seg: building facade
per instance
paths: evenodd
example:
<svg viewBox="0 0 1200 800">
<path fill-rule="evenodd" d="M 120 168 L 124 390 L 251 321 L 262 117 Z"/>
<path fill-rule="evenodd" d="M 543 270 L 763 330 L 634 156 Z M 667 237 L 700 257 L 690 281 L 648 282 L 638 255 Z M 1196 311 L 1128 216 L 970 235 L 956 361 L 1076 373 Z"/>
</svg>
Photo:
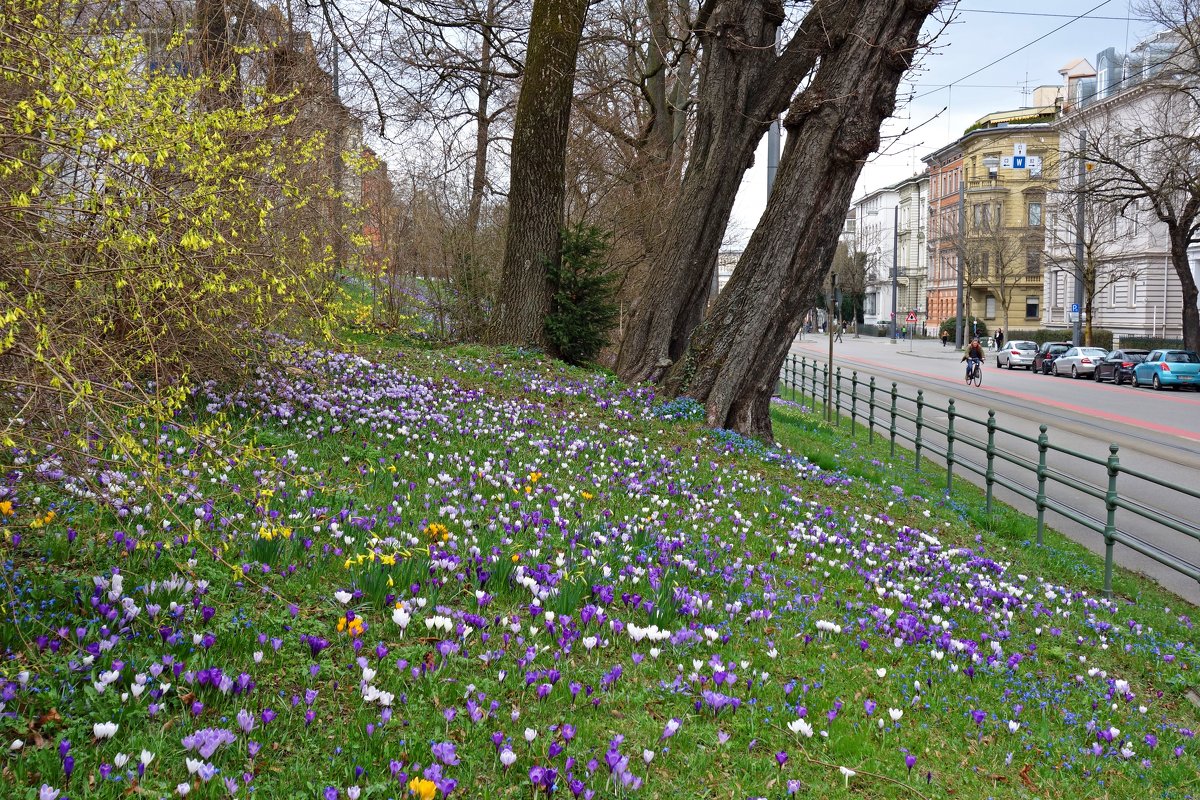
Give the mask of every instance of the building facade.
<svg viewBox="0 0 1200 800">
<path fill-rule="evenodd" d="M 927 172 L 901 181 L 893 186 L 898 195 L 897 272 L 897 290 L 896 307 L 898 324 L 903 326 L 909 317 L 915 317 L 918 331 L 925 326 L 927 319 L 927 249 L 930 178 Z"/>
<path fill-rule="evenodd" d="M 956 315 L 960 281 L 962 285 L 964 318 L 981 320 L 989 330 L 1038 327 L 1041 320 L 1044 238 L 1048 191 L 1052 188 L 1058 159 L 1058 134 L 1053 124 L 1058 115 L 1060 102 L 1058 87 L 1038 87 L 1032 107 L 992 113 L 981 118 L 955 142 L 925 157 L 930 170 L 930 229 L 928 249 L 928 323 L 930 330 Z"/>
<path fill-rule="evenodd" d="M 1078 205 L 1078 160 L 1071 155 L 1080 152 L 1122 156 L 1151 185 L 1157 183 L 1156 140 L 1175 129 L 1192 136 L 1200 120 L 1185 101 L 1183 114 L 1171 113 L 1173 83 L 1163 80 L 1165 67 L 1170 64 L 1175 45 L 1165 33 L 1140 43 L 1126 56 L 1110 48 L 1096 55 L 1097 68 L 1089 74 L 1087 60 L 1080 59 L 1067 66 L 1068 102 L 1056 126 L 1062 142 L 1064 165 L 1052 200 L 1055 212 L 1047 222 L 1047 278 L 1044 286 L 1042 324 L 1047 328 L 1062 328 L 1066 337 L 1075 322 L 1076 282 L 1076 240 L 1082 240 L 1084 254 L 1080 311 L 1085 315 L 1090 308 L 1092 325 L 1118 334 L 1181 339 L 1184 296 L 1181 280 L 1170 259 L 1168 230 L 1154 212 L 1147 197 L 1116 203 L 1085 193 L 1081 210 Z M 1110 167 L 1087 160 L 1084 172 L 1089 182 L 1105 177 Z M 1188 250 L 1192 282 L 1200 282 L 1200 247 Z M 1137 143 L 1126 149 L 1121 140 Z M 1082 209 L 1083 226 L 1077 223 Z"/>
<path fill-rule="evenodd" d="M 865 274 L 863 282 L 863 322 L 870 325 L 884 325 L 889 324 L 892 300 L 892 272 L 898 252 L 896 248 L 897 219 L 900 195 L 894 187 L 886 187 L 869 193 L 854 202 L 853 211 L 856 218 L 856 228 L 852 250 L 865 255 Z"/>
<path fill-rule="evenodd" d="M 928 168 L 928 221 L 925 293 L 926 316 L 924 320 L 927 332 L 934 333 L 944 321 L 955 316 L 957 307 L 957 283 L 959 256 L 959 226 L 960 208 L 963 198 L 963 154 L 958 142 L 954 142 L 923 158 Z"/>
</svg>

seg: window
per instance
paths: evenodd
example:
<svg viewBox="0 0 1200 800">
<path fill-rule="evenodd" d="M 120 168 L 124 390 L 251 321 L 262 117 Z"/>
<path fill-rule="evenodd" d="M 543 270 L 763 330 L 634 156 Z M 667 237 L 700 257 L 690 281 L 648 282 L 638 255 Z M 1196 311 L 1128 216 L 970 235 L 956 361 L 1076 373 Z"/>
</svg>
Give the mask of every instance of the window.
<svg viewBox="0 0 1200 800">
<path fill-rule="evenodd" d="M 1040 249 L 1034 248 L 1027 249 L 1026 264 L 1026 275 L 1031 276 L 1040 275 L 1042 270 L 1041 259 L 1042 255 Z"/>
<path fill-rule="evenodd" d="M 863 297 L 864 306 L 863 313 L 868 316 L 874 316 L 877 312 L 877 293 L 869 293 Z"/>
<path fill-rule="evenodd" d="M 980 277 L 987 278 L 989 274 L 990 266 L 990 252 L 985 251 L 980 254 L 979 264 L 980 270 Z"/>
<path fill-rule="evenodd" d="M 1040 227 L 1042 224 L 1042 202 L 1029 202 L 1027 210 L 1027 223 L 1029 227 Z"/>
<path fill-rule="evenodd" d="M 1139 283 L 1136 277 L 1130 277 L 1127 296 L 1128 306 L 1132 308 L 1137 306 L 1138 289 Z"/>
<path fill-rule="evenodd" d="M 1026 304 L 1025 315 L 1027 319 L 1034 319 L 1038 318 L 1040 312 L 1039 307 L 1040 298 L 1035 295 L 1030 295 L 1026 297 Z"/>
<path fill-rule="evenodd" d="M 995 296 L 989 294 L 985 300 L 985 318 L 990 319 L 994 319 L 996 314 L 996 300 Z"/>
</svg>

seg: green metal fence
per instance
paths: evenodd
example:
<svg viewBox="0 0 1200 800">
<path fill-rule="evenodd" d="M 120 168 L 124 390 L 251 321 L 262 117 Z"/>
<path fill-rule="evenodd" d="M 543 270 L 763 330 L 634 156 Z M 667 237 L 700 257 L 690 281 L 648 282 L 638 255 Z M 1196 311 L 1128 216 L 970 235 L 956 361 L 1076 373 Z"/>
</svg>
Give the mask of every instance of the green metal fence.
<svg viewBox="0 0 1200 800">
<path fill-rule="evenodd" d="M 864 428 L 869 441 L 886 434 L 894 457 L 897 440 L 910 443 L 915 454 L 915 470 L 921 471 L 926 460 L 945 472 L 946 490 L 950 492 L 956 468 L 983 478 L 986 491 L 986 510 L 991 514 L 995 487 L 1000 486 L 1031 502 L 1037 518 L 1037 545 L 1042 545 L 1047 512 L 1066 518 L 1104 537 L 1105 548 L 1104 593 L 1111 597 L 1114 546 L 1121 544 L 1200 583 L 1200 567 L 1176 553 L 1169 552 L 1117 526 L 1117 510 L 1123 510 L 1139 520 L 1153 522 L 1200 543 L 1200 529 L 1195 522 L 1120 495 L 1120 477 L 1125 476 L 1176 492 L 1183 506 L 1200 499 L 1200 491 L 1120 465 L 1118 444 L 1111 444 L 1107 458 L 1089 456 L 1051 442 L 1046 425 L 1041 425 L 1036 438 L 1001 426 L 993 409 L 984 418 L 958 413 L 952 397 L 944 407 L 932 407 L 946 416 L 946 424 L 932 423 L 925 413 L 931 408 L 920 389 L 913 395 L 902 394 L 894 381 L 885 388 L 871 375 L 864 381 L 856 370 L 846 376 L 840 366 L 832 370 L 834 425 L 848 421 L 852 437 Z M 823 404 L 830 375 L 826 362 L 789 354 L 781 369 L 781 381 L 804 401 Z M 1103 504 L 1104 519 L 1085 514 L 1055 497 L 1056 490 L 1068 487 Z M 1082 480 L 1048 464 L 1051 456 L 1073 460 L 1094 474 L 1094 481 Z M 997 464 L 1013 467 L 1011 471 L 1026 475 L 1028 482 L 997 472 Z M 1021 443 L 1037 453 L 1036 459 L 1013 450 Z"/>
</svg>

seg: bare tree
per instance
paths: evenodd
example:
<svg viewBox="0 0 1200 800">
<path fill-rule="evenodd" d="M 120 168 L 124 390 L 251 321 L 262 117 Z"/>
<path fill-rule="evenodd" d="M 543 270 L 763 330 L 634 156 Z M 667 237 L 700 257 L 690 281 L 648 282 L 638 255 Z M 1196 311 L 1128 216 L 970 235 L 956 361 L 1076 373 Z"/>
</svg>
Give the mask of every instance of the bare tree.
<svg viewBox="0 0 1200 800">
<path fill-rule="evenodd" d="M 1159 39 L 1171 48 L 1171 56 L 1147 66 L 1148 77 L 1124 94 L 1121 103 L 1101 103 L 1077 112 L 1080 118 L 1076 127 L 1087 134 L 1086 146 L 1068 155 L 1088 160 L 1093 166 L 1077 191 L 1084 191 L 1090 202 L 1113 205 L 1121 213 L 1146 207 L 1166 228 L 1169 256 L 1182 290 L 1182 330 L 1186 348 L 1200 349 L 1200 294 L 1187 251 L 1200 240 L 1200 0 L 1144 0 L 1138 12 L 1166 29 Z"/>
<path fill-rule="evenodd" d="M 1046 255 L 1074 275 L 1076 271 L 1075 255 L 1077 242 L 1081 240 L 1083 245 L 1083 266 L 1081 275 L 1084 299 L 1083 339 L 1085 344 L 1092 345 L 1095 303 L 1109 288 L 1124 281 L 1135 280 L 1143 273 L 1137 263 L 1124 258 L 1122 244 L 1129 236 L 1127 228 L 1131 220 L 1124 216 L 1116 204 L 1089 198 L 1084 192 L 1082 229 L 1079 223 L 1079 196 L 1074 192 L 1058 192 L 1051 197 L 1050 216 L 1052 223 L 1046 227 Z"/>
<path fill-rule="evenodd" d="M 843 297 L 842 307 L 838 311 L 842 319 L 853 317 L 856 332 L 863 309 L 863 299 L 867 288 L 870 255 L 866 252 L 850 249 L 843 241 L 837 245 L 830 270 L 837 276 L 837 286 Z"/>
<path fill-rule="evenodd" d="M 968 206 L 964 234 L 958 240 L 959 264 L 964 273 L 965 295 L 970 299 L 974 290 L 981 287 L 994 297 L 1003 310 L 1002 327 L 1007 331 L 1010 326 L 1010 311 L 1016 289 L 1030 286 L 1031 281 L 1040 281 L 1040 256 L 1042 249 L 1041 229 L 1037 228 L 1032 236 L 1024 227 L 1009 225 L 1002 204 L 993 202 L 980 202 Z M 1029 261 L 1031 247 L 1036 255 L 1036 261 Z"/>
</svg>

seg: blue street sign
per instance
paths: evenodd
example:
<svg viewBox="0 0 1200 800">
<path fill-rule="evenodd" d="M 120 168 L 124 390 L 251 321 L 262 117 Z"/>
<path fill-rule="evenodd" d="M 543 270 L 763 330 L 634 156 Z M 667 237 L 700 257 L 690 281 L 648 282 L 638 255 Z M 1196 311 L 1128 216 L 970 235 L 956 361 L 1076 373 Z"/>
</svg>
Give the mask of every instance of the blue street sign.
<svg viewBox="0 0 1200 800">
<path fill-rule="evenodd" d="M 1080 313 L 1080 305 L 1077 303 L 1073 303 L 1070 310 L 1072 314 L 1076 314 Z"/>
<path fill-rule="evenodd" d="M 1012 160 L 1013 164 L 1012 169 L 1025 169 L 1027 157 L 1025 156 L 1014 156 Z"/>
</svg>

